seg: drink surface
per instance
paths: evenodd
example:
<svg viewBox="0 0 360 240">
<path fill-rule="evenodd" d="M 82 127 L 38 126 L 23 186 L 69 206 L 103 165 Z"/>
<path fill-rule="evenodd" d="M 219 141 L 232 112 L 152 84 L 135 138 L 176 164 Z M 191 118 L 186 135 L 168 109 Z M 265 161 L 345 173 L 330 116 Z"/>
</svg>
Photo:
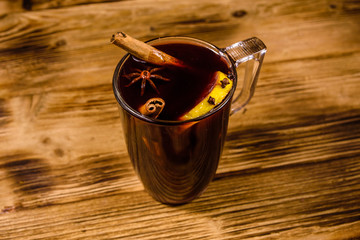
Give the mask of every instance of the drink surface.
<svg viewBox="0 0 360 240">
<path fill-rule="evenodd" d="M 185 62 L 186 64 L 191 66 L 191 71 L 190 69 L 174 67 L 163 67 L 155 66 L 137 59 L 131 56 L 126 60 L 120 73 L 119 85 L 120 93 L 129 106 L 137 111 L 149 98 L 160 97 L 165 101 L 165 107 L 157 119 L 168 120 L 178 120 L 184 114 L 189 111 L 200 102 L 212 89 L 216 81 L 214 74 L 217 70 L 229 75 L 230 71 L 229 66 L 225 59 L 218 53 L 208 48 L 201 46 L 187 43 L 178 42 L 174 43 L 163 43 L 153 46 Z M 152 87 L 150 81 L 146 81 L 143 96 L 141 93 L 142 80 L 141 78 L 132 84 L 130 84 L 134 79 L 138 77 L 140 72 L 146 70 L 150 72 L 150 80 L 156 85 L 156 90 Z M 163 80 L 168 79 L 169 81 Z"/>
</svg>

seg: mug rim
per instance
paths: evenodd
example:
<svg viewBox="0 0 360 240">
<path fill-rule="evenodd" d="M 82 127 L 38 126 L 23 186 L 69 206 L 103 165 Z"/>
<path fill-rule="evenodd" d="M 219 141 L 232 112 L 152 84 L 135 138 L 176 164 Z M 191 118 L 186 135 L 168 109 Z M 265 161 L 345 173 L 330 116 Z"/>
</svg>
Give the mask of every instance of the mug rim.
<svg viewBox="0 0 360 240">
<path fill-rule="evenodd" d="M 236 88 L 237 84 L 237 74 L 235 65 L 232 59 L 228 56 L 226 52 L 211 43 L 197 38 L 185 36 L 167 36 L 155 38 L 145 41 L 147 43 L 155 43 L 158 41 L 160 42 L 168 40 L 177 40 L 191 42 L 193 43 L 196 42 L 202 46 L 206 47 L 210 47 L 218 53 L 228 61 L 230 69 L 234 74 L 233 85 L 230 91 L 222 102 L 214 108 L 207 113 L 195 118 L 186 120 L 169 120 L 157 119 L 151 118 L 141 114 L 140 112 L 130 106 L 122 97 L 117 83 L 118 83 L 119 75 L 121 68 L 125 62 L 131 55 L 130 53 L 126 53 L 120 60 L 116 66 L 113 76 L 112 85 L 113 91 L 118 104 L 126 111 L 134 117 L 136 118 L 150 123 L 162 125 L 179 125 L 193 122 L 197 122 L 210 116 L 214 114 L 224 107 L 232 98 Z"/>
</svg>

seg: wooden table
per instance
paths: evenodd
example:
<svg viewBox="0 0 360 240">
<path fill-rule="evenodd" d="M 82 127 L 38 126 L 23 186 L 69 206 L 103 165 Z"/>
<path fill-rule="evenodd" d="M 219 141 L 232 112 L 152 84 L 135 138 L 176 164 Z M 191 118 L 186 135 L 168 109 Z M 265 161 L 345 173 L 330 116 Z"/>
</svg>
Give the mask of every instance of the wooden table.
<svg viewBox="0 0 360 240">
<path fill-rule="evenodd" d="M 284 1 L 278 0 L 239 1 L 195 0 L 174 1 L 168 0 L 104 1 L 96 0 L 59 1 L 23 0 L 0 0 L 0 239 L 312 239 L 360 239 L 360 2 L 355 0 Z M 131 166 L 125 145 L 116 102 L 112 90 L 112 74 L 117 63 L 125 52 L 109 43 L 112 33 L 122 30 L 142 40 L 169 35 L 183 35 L 197 37 L 223 47 L 252 36 L 257 36 L 267 44 L 268 50 L 255 95 L 245 110 L 231 117 L 224 151 L 214 180 L 203 195 L 191 203 L 175 207 L 161 204 L 155 201 L 146 193 Z"/>
</svg>

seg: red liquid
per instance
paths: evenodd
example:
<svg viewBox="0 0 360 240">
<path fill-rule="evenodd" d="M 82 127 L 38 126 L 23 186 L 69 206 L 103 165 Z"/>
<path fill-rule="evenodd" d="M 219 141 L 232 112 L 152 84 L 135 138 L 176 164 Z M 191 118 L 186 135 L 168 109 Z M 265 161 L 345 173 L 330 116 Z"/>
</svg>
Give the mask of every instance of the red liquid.
<svg viewBox="0 0 360 240">
<path fill-rule="evenodd" d="M 144 104 L 149 99 L 155 97 L 161 97 L 165 102 L 165 107 L 160 115 L 157 119 L 170 120 L 176 120 L 195 106 L 212 90 L 215 81 L 214 74 L 217 70 L 226 73 L 230 71 L 227 63 L 221 55 L 207 48 L 196 45 L 192 45 L 183 43 L 172 43 L 164 45 L 156 45 L 155 47 L 183 61 L 188 65 L 192 66 L 192 70 L 182 69 L 184 68 L 167 67 L 162 70 L 152 73 L 170 79 L 170 82 L 154 78 L 151 78 L 158 90 L 159 94 L 152 88 L 149 82 L 146 83 L 144 95 L 141 97 L 141 79 L 132 85 L 126 87 L 135 77 L 128 79 L 122 76 L 135 72 L 138 69 L 142 70 L 158 68 L 160 66 L 154 66 L 131 57 L 126 61 L 120 74 L 120 93 L 124 99 L 133 109 L 138 110 L 140 106 Z"/>
</svg>

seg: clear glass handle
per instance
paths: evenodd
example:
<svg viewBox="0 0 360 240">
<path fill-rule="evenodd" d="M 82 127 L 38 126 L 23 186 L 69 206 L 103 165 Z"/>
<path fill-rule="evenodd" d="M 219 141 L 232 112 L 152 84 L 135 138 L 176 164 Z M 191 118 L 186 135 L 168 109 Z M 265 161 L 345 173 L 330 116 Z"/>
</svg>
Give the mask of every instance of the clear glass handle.
<svg viewBox="0 0 360 240">
<path fill-rule="evenodd" d="M 234 114 L 240 110 L 249 102 L 253 95 L 255 90 L 260 71 L 265 54 L 267 50 L 266 45 L 259 39 L 255 37 L 236 43 L 222 50 L 227 53 L 234 62 L 237 69 L 241 63 L 245 63 L 245 72 L 243 84 L 242 88 L 239 94 L 233 98 L 232 108 L 230 114 Z M 239 75 L 238 78 L 239 81 Z"/>
</svg>

